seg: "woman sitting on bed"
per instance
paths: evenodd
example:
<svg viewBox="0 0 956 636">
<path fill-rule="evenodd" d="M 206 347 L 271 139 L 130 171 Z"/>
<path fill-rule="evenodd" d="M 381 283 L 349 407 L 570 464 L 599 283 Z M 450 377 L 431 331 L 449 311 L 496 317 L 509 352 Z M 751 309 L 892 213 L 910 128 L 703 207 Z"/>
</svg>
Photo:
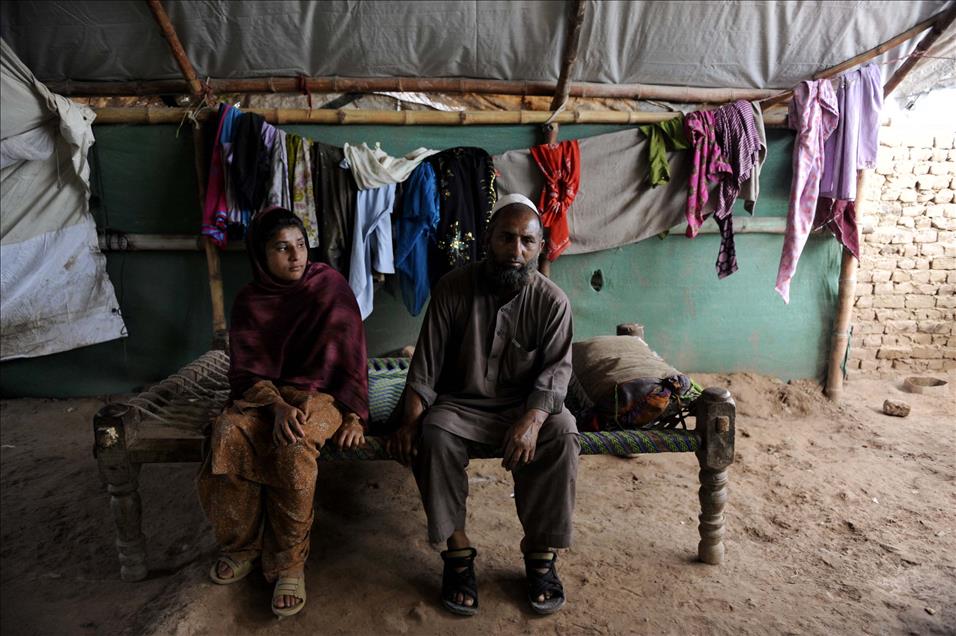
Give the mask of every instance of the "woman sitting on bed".
<svg viewBox="0 0 956 636">
<path fill-rule="evenodd" d="M 342 449 L 364 445 L 364 424 L 368 419 L 368 382 L 365 335 L 357 303 L 344 277 L 327 265 L 309 262 L 303 222 L 291 212 L 274 207 L 254 218 L 246 243 L 255 279 L 240 291 L 232 310 L 230 330 L 230 373 L 231 402 L 213 424 L 211 449 L 197 482 L 201 503 L 211 522 L 221 553 L 209 574 L 215 583 L 231 584 L 245 577 L 260 556 L 263 575 L 276 583 L 271 609 L 279 617 L 299 613 L 306 601 L 304 566 L 309 552 L 318 454 L 329 437 Z"/>
</svg>

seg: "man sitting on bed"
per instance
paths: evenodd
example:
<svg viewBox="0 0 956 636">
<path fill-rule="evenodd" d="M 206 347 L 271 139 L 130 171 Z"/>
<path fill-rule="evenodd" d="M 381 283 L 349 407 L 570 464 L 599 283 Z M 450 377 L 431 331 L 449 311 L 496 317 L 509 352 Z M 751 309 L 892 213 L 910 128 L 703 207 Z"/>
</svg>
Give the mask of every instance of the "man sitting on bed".
<svg viewBox="0 0 956 636">
<path fill-rule="evenodd" d="M 571 372 L 572 316 L 567 296 L 536 269 L 543 242 L 543 225 L 534 204 L 523 195 L 507 195 L 495 204 L 487 233 L 487 258 L 444 275 L 434 288 L 407 377 L 401 425 L 388 441 L 388 451 L 405 465 L 412 465 L 427 517 L 430 541 L 448 543 L 443 553 L 442 605 L 456 614 L 474 615 L 479 607 L 474 565 L 477 552 L 465 532 L 469 442 L 503 449 L 503 466 L 513 472 L 515 505 L 524 530 L 521 548 L 524 555 L 530 604 L 537 613 L 550 614 L 564 606 L 565 594 L 555 569 L 556 549 L 570 546 L 579 446 L 574 418 L 563 405 Z"/>
</svg>

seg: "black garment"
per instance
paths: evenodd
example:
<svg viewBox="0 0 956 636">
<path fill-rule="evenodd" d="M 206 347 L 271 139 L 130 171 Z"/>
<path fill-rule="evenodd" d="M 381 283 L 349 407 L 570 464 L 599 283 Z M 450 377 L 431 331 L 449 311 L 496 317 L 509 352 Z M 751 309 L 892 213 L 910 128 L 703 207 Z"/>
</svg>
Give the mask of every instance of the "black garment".
<svg viewBox="0 0 956 636">
<path fill-rule="evenodd" d="M 320 238 L 318 250 L 318 259 L 330 265 L 348 279 L 356 211 L 357 186 L 350 169 L 340 167 L 344 157 L 343 149 L 316 141 L 313 144 L 312 166 L 314 195 L 319 226 Z"/>
<path fill-rule="evenodd" d="M 443 151 L 426 159 L 433 165 L 438 182 L 440 217 L 435 243 L 430 245 L 429 264 L 429 277 L 433 285 L 447 272 L 482 258 L 484 251 L 484 235 L 492 209 L 497 197 L 494 186 L 495 170 L 491 156 L 483 149 L 472 147 L 459 147 Z"/>
<path fill-rule="evenodd" d="M 231 165 L 231 174 L 236 204 L 239 209 L 253 213 L 259 210 L 266 196 L 271 175 L 270 156 L 262 138 L 263 117 L 254 113 L 243 113 L 236 123 L 232 149 L 233 159 Z"/>
</svg>

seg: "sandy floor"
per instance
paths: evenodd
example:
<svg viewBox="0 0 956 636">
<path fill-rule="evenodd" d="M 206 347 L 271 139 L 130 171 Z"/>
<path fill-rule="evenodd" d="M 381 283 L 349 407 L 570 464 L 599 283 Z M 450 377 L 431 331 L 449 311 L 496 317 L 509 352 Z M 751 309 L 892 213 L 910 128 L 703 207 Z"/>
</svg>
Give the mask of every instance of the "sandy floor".
<svg viewBox="0 0 956 636">
<path fill-rule="evenodd" d="M 731 467 L 725 564 L 716 568 L 696 562 L 697 464 L 692 454 L 661 455 L 627 459 L 584 457 L 580 468 L 575 547 L 561 556 L 559 568 L 570 598 L 566 609 L 554 617 L 539 618 L 526 609 L 509 475 L 491 459 L 471 464 L 470 532 L 479 549 L 480 614 L 468 620 L 449 616 L 436 604 L 441 560 L 424 536 L 424 518 L 410 474 L 396 464 L 380 462 L 322 465 L 312 552 L 308 566 L 308 606 L 297 618 L 277 622 L 268 609 L 270 590 L 258 574 L 232 587 L 218 587 L 204 576 L 216 549 L 193 492 L 194 465 L 146 465 L 140 478 L 151 575 L 144 583 L 120 582 L 108 498 L 101 487 L 91 453 L 91 417 L 101 403 L 96 400 L 15 400 L 2 402 L 2 542 L 0 631 L 5 634 L 388 634 L 486 634 L 490 633 L 619 634 L 955 634 L 956 626 L 956 405 L 953 394 L 932 397 L 904 394 L 889 380 L 854 379 L 842 407 L 833 407 L 812 384 L 785 385 L 764 376 L 697 376 L 704 384 L 727 384 L 738 400 L 737 462 Z M 914 409 L 906 419 L 886 417 L 878 409 L 888 396 L 903 397 Z"/>
</svg>

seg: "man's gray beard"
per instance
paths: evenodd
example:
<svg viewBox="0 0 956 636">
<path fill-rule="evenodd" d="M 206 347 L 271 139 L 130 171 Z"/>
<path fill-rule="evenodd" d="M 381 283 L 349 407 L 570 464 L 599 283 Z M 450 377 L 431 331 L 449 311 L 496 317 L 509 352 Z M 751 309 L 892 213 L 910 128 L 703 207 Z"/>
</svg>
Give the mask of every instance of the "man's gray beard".
<svg viewBox="0 0 956 636">
<path fill-rule="evenodd" d="M 519 290 L 529 284 L 533 276 L 537 269 L 537 259 L 533 259 L 520 268 L 516 269 L 511 267 L 497 265 L 490 257 L 488 260 L 489 279 L 492 286 L 496 291 L 503 292 L 513 292 Z"/>
</svg>

